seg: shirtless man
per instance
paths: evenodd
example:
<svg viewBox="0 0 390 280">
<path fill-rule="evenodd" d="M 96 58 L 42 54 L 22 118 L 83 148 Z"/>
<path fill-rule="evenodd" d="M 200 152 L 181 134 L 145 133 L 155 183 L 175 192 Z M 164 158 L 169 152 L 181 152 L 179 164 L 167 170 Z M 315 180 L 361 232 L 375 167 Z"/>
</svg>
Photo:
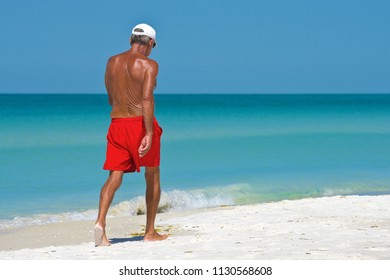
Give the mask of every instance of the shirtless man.
<svg viewBox="0 0 390 280">
<path fill-rule="evenodd" d="M 152 50 L 156 45 L 156 32 L 152 27 L 146 24 L 139 24 L 133 28 L 130 40 L 131 47 L 128 51 L 111 57 L 107 64 L 105 78 L 105 82 L 112 111 L 110 115 L 112 119 L 107 136 L 107 149 L 106 160 L 103 168 L 110 171 L 109 176 L 101 190 L 100 197 L 99 211 L 94 231 L 96 246 L 106 246 L 111 245 L 105 233 L 106 221 L 106 215 L 115 193 L 122 183 L 123 174 L 129 172 L 140 172 L 140 167 L 145 165 L 146 193 L 146 204 L 147 208 L 146 227 L 144 241 L 155 241 L 167 239 L 167 235 L 161 235 L 156 232 L 154 224 L 160 197 L 160 141 L 162 130 L 154 116 L 154 100 L 153 91 L 156 85 L 156 79 L 158 72 L 158 63 L 148 58 Z"/>
</svg>

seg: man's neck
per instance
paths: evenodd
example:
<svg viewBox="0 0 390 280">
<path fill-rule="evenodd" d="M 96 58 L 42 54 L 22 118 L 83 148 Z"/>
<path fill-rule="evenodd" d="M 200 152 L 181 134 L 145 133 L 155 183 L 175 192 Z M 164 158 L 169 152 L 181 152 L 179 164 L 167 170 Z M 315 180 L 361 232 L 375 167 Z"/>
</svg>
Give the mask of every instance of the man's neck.
<svg viewBox="0 0 390 280">
<path fill-rule="evenodd" d="M 133 44 L 131 47 L 130 52 L 142 54 L 143 56 L 147 56 L 148 48 L 148 46 L 144 45 L 137 44 Z"/>
</svg>

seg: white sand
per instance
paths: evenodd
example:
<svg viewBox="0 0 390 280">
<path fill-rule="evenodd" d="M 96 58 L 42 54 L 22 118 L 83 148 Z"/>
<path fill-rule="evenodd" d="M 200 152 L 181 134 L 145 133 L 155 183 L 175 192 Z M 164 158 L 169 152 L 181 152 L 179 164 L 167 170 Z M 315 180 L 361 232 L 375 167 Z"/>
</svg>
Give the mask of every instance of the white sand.
<svg viewBox="0 0 390 280">
<path fill-rule="evenodd" d="M 299 260 L 312 259 L 316 260 L 383 259 L 390 259 L 390 196 L 366 196 L 330 197 L 241 206 L 225 207 L 176 213 L 158 214 L 157 224 L 161 226 L 162 231 L 170 234 L 168 240 L 160 242 L 144 242 L 130 234 L 141 232 L 146 217 L 113 218 L 108 220 L 108 237 L 114 242 L 111 247 L 94 247 L 92 230 L 94 221 L 87 221 L 27 227 L 0 235 L 0 260 L 58 259 L 62 260 L 73 259 L 86 260 L 90 259 L 181 260 L 232 259 Z"/>
</svg>

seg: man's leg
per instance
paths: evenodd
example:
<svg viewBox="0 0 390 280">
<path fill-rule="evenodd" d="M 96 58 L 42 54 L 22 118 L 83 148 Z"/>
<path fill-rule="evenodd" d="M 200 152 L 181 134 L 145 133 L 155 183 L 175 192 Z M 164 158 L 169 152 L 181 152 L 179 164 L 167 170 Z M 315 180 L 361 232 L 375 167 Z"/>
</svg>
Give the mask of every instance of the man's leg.
<svg viewBox="0 0 390 280">
<path fill-rule="evenodd" d="M 146 167 L 145 173 L 146 185 L 146 198 L 147 214 L 146 227 L 144 239 L 146 241 L 157 241 L 166 239 L 169 236 L 163 235 L 158 234 L 155 230 L 155 220 L 157 212 L 157 208 L 159 203 L 161 193 L 160 186 L 160 171 L 159 167 Z"/>
<path fill-rule="evenodd" d="M 97 219 L 95 225 L 95 246 L 106 246 L 111 245 L 107 238 L 105 231 L 106 223 L 106 217 L 107 213 L 116 191 L 120 186 L 122 182 L 123 175 L 124 171 L 110 171 L 110 174 L 107 180 L 103 186 L 101 190 L 100 196 L 99 211 Z"/>
</svg>

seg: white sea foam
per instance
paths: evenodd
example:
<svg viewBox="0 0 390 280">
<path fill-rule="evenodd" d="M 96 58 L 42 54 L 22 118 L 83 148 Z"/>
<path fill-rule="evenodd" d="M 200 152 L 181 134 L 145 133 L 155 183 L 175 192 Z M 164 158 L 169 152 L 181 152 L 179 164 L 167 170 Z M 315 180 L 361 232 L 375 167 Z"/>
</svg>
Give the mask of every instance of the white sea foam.
<svg viewBox="0 0 390 280">
<path fill-rule="evenodd" d="M 343 189 L 335 189 L 327 188 L 323 191 L 322 195 L 325 196 L 329 196 L 344 195 L 348 195 L 356 193 L 351 189 L 347 188 Z"/>
<path fill-rule="evenodd" d="M 238 195 L 250 186 L 246 184 L 236 184 L 222 187 L 213 187 L 202 189 L 186 191 L 178 190 L 174 190 L 166 192 L 162 192 L 158 211 L 162 212 L 177 211 L 198 208 L 217 207 L 223 205 L 231 205 L 235 204 L 234 197 Z M 41 214 L 28 217 L 16 217 L 10 220 L 0 220 L 0 233 L 19 227 L 34 225 L 39 225 L 53 223 L 87 220 L 92 220 L 96 219 L 97 213 L 97 208 L 84 211 L 76 212 L 68 212 L 56 214 Z M 145 196 L 139 196 L 128 201 L 124 201 L 112 206 L 108 213 L 108 217 L 116 217 L 145 214 L 146 210 L 145 200 Z"/>
</svg>

